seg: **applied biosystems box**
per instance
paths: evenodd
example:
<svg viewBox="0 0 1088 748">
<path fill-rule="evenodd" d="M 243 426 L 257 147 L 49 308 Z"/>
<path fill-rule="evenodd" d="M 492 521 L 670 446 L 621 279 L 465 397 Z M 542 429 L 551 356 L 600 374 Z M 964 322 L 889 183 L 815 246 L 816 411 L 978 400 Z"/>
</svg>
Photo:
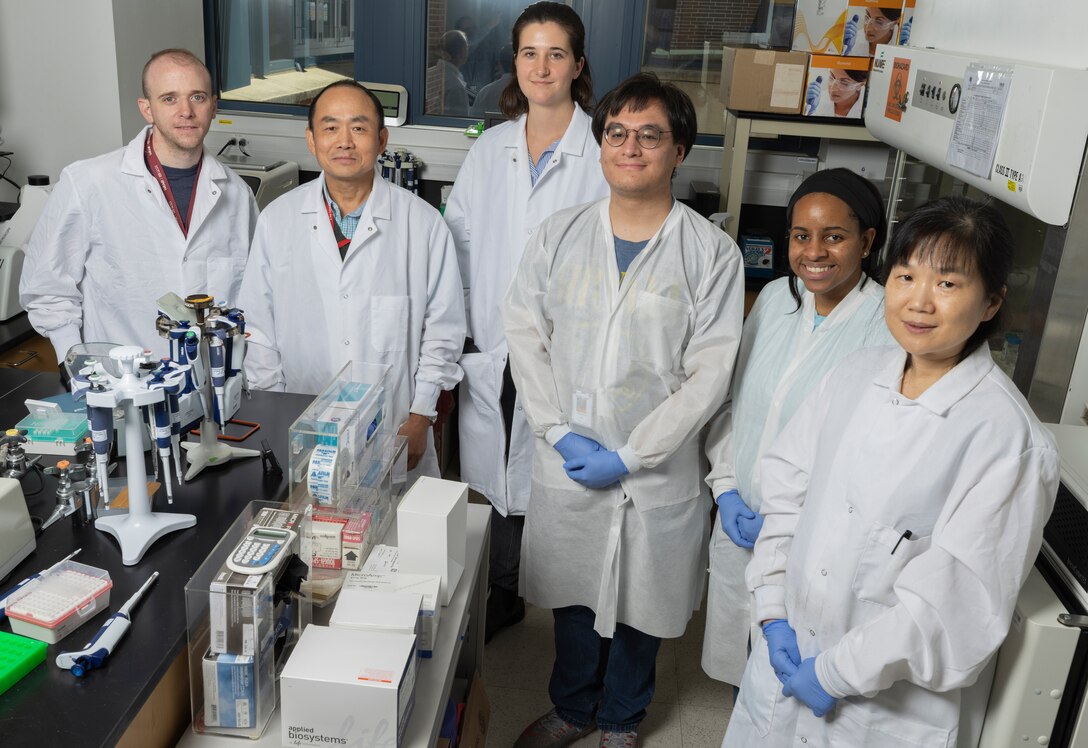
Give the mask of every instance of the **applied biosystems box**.
<svg viewBox="0 0 1088 748">
<path fill-rule="evenodd" d="M 281 721 L 281 741 L 284 746 L 326 745 L 400 746 L 413 705 L 417 666 L 414 635 L 382 634 L 359 630 L 311 625 L 305 629 L 280 678 Z"/>
</svg>

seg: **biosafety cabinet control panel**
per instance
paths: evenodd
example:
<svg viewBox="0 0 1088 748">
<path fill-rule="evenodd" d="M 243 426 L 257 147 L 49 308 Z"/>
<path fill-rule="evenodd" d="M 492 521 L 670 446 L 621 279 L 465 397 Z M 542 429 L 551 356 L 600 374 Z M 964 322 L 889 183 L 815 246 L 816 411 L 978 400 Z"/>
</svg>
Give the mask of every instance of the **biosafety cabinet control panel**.
<svg viewBox="0 0 1088 748">
<path fill-rule="evenodd" d="M 916 107 L 955 120 L 955 115 L 958 110 L 962 91 L 962 78 L 946 75 L 924 70 L 918 70 L 915 81 L 910 103 Z"/>
</svg>

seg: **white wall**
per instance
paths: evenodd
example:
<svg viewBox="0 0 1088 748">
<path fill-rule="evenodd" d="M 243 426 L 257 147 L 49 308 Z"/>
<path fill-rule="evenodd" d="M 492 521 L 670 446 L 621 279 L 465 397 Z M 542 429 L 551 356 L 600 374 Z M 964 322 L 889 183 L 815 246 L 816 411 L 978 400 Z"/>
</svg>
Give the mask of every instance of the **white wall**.
<svg viewBox="0 0 1088 748">
<path fill-rule="evenodd" d="M 203 58 L 203 21 L 201 0 L 0 0 L 0 125 L 5 143 L 0 149 L 15 152 L 8 176 L 21 185 L 28 174 L 48 174 L 54 183 L 63 167 L 74 161 L 97 155 L 121 146 L 137 132 L 143 121 L 134 102 L 140 93 L 140 71 L 152 51 L 169 46 L 185 46 Z M 0 200 L 14 200 L 14 187 L 0 185 Z"/>
<path fill-rule="evenodd" d="M 115 32 L 117 68 L 117 86 L 120 93 L 120 112 L 123 143 L 129 141 L 146 124 L 136 106 L 136 100 L 141 94 L 141 74 L 143 66 L 152 53 L 164 48 L 179 47 L 187 49 L 200 58 L 204 58 L 203 11 L 202 0 L 113 0 L 113 23 Z"/>
<path fill-rule="evenodd" d="M 55 182 L 61 168 L 69 162 L 117 147 L 121 141 L 111 1 L 105 0 L 0 0 L 0 124 L 5 142 L 3 149 L 16 152 L 8 176 L 23 184 L 27 174 L 45 173 Z"/>
</svg>

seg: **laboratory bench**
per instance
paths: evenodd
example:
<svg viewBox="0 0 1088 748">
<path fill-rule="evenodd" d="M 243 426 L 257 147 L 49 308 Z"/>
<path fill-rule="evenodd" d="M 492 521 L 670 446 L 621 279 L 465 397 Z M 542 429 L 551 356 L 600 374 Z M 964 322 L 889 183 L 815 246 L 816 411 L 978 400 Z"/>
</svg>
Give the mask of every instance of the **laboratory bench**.
<svg viewBox="0 0 1088 748">
<path fill-rule="evenodd" d="M 46 661 L 0 697 L 0 734 L 5 745 L 140 746 L 172 745 L 189 721 L 185 584 L 246 505 L 256 499 L 281 500 L 286 496 L 287 477 L 266 481 L 260 458 L 248 458 L 204 471 L 188 484 L 176 485 L 174 505 L 169 507 L 161 488 L 152 505 L 156 511 L 192 512 L 199 520 L 194 527 L 165 536 L 155 543 L 137 565 L 124 567 L 116 540 L 90 525 L 77 527 L 69 516 L 50 526 L 37 540 L 37 548 L 0 586 L 0 590 L 82 548 L 75 561 L 108 570 L 113 583 L 109 611 L 114 613 L 155 570 L 161 574 L 134 611 L 132 627 L 103 667 L 80 679 L 53 664 L 58 652 L 80 649 L 106 620 L 100 613 L 56 645 L 49 645 Z M 313 397 L 280 393 L 254 392 L 242 405 L 238 417 L 261 423 L 261 428 L 242 446 L 258 448 L 265 438 L 286 469 L 286 436 L 289 426 Z M 9 428 L 27 413 L 23 400 L 62 393 L 58 375 L 0 368 L 0 423 Z M 46 518 L 55 506 L 54 479 L 46 475 L 38 491 L 39 472 L 23 477 L 23 488 L 31 514 Z M 44 462 L 50 465 L 59 458 L 45 457 Z"/>
</svg>

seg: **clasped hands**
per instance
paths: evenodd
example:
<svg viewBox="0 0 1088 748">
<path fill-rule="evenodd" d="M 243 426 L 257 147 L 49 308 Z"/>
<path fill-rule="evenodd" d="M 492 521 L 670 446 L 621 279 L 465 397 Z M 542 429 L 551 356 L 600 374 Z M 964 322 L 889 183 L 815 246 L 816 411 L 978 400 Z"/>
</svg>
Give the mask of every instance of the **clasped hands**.
<svg viewBox="0 0 1088 748">
<path fill-rule="evenodd" d="M 607 450 L 594 440 L 570 431 L 555 443 L 554 447 L 564 459 L 563 467 L 570 479 L 588 488 L 599 489 L 608 487 L 616 483 L 628 470 L 616 451 Z"/>
</svg>

